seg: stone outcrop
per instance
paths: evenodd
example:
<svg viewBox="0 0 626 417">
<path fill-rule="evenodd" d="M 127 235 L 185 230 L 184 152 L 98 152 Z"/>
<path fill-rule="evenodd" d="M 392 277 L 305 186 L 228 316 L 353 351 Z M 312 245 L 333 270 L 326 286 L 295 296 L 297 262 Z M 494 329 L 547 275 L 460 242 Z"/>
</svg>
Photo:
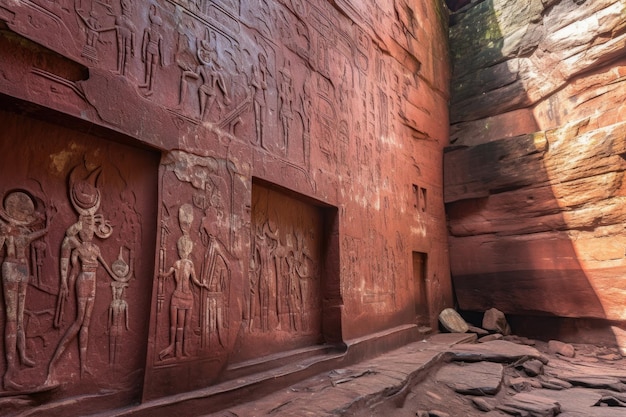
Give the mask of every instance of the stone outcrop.
<svg viewBox="0 0 626 417">
<path fill-rule="evenodd" d="M 449 218 L 451 269 L 460 309 L 480 311 L 495 307 L 508 315 L 529 317 L 535 315 L 600 320 L 606 330 L 607 342 L 625 345 L 626 297 L 626 253 L 624 172 L 626 168 L 626 126 L 623 122 L 626 63 L 623 45 L 626 39 L 625 3 L 613 0 L 585 1 L 568 0 L 515 2 L 489 0 L 473 2 L 452 15 L 450 34 L 453 66 L 451 105 L 451 146 L 445 155 L 445 201 Z"/>
</svg>

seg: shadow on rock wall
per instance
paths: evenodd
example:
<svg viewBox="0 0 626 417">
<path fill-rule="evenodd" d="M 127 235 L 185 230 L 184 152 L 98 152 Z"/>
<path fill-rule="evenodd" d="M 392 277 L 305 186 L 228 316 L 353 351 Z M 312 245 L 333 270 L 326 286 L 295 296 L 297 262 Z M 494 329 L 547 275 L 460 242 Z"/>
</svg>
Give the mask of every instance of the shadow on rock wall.
<svg viewBox="0 0 626 417">
<path fill-rule="evenodd" d="M 532 113 L 538 96 L 530 72 L 529 57 L 534 59 L 554 28 L 547 26 L 556 13 L 582 14 L 578 4 L 555 1 L 545 6 L 539 1 L 516 4 L 495 0 L 486 0 L 462 8 L 451 16 L 451 46 L 453 65 L 451 112 L 451 146 L 445 156 L 445 200 L 449 221 L 451 269 L 459 307 L 464 310 L 481 311 L 495 307 L 515 317 L 520 331 L 535 337 L 548 336 L 580 340 L 580 330 L 594 329 L 593 337 L 605 336 L 604 343 L 617 344 L 617 338 L 609 329 L 617 333 L 624 317 L 621 277 L 625 269 L 622 203 L 624 159 L 624 125 L 616 124 L 593 130 L 587 129 L 589 119 L 577 120 L 554 129 L 538 132 L 541 124 Z"/>
</svg>

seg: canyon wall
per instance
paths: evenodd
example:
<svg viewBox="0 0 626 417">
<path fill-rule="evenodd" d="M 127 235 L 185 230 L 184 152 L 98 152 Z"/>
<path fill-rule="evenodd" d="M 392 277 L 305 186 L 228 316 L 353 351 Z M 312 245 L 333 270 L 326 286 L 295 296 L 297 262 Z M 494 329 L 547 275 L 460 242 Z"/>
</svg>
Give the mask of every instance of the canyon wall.
<svg viewBox="0 0 626 417">
<path fill-rule="evenodd" d="M 443 196 L 442 157 L 449 133 L 447 110 L 449 75 L 446 10 L 439 1 L 414 2 L 263 0 L 252 2 L 236 0 L 0 0 L 0 224 L 0 260 L 2 267 L 0 370 L 0 415 L 84 415 L 103 411 L 121 415 L 198 415 L 330 366 L 394 347 L 436 328 L 438 311 L 452 305 Z"/>
<path fill-rule="evenodd" d="M 517 328 L 532 332 L 551 322 L 553 335 L 580 341 L 586 330 L 588 338 L 602 337 L 605 342 L 625 346 L 626 296 L 626 204 L 624 179 L 626 143 L 624 96 L 626 89 L 626 56 L 623 49 L 626 38 L 626 5 L 623 1 L 545 0 L 518 2 L 487 0 L 470 4 L 452 14 L 450 44 L 453 67 L 451 90 L 451 144 L 445 155 L 445 200 L 449 218 L 451 269 L 459 306 L 463 310 L 478 311 L 496 307 L 513 316 L 536 317 Z"/>
</svg>

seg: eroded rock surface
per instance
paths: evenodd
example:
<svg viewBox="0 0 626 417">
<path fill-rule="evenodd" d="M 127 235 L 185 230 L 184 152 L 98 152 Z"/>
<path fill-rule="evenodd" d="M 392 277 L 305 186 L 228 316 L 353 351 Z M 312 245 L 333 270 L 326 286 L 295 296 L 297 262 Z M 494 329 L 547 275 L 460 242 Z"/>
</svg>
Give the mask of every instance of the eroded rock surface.
<svg viewBox="0 0 626 417">
<path fill-rule="evenodd" d="M 516 2 L 495 0 L 473 2 L 452 15 L 450 33 L 453 68 L 451 100 L 451 145 L 444 157 L 445 199 L 449 219 L 451 268 L 460 310 L 482 311 L 494 307 L 509 315 L 538 317 L 530 324 L 536 332 L 548 316 L 554 332 L 556 318 L 597 320 L 568 330 L 571 341 L 585 333 L 581 328 L 596 332 L 586 340 L 626 346 L 626 280 L 626 244 L 624 188 L 626 130 L 625 126 L 626 54 L 622 45 L 626 38 L 625 3 L 617 0 L 579 1 L 564 0 Z"/>
</svg>

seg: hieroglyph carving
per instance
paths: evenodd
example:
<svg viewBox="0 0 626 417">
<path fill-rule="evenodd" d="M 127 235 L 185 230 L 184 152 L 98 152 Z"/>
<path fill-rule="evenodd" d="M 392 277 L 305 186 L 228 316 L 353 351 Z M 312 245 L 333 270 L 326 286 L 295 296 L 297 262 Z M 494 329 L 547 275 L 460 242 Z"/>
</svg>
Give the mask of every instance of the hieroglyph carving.
<svg viewBox="0 0 626 417">
<path fill-rule="evenodd" d="M 109 363 L 111 366 L 115 365 L 118 354 L 118 338 L 122 337 L 125 330 L 129 331 L 129 317 L 128 304 L 124 297 L 124 290 L 128 287 L 128 283 L 133 277 L 133 267 L 134 263 L 132 251 L 129 248 L 129 264 L 124 260 L 123 253 L 123 248 L 120 248 L 120 253 L 118 259 L 112 263 L 111 268 L 113 272 L 111 287 L 112 293 L 112 300 L 109 307 L 108 327 L 109 337 Z"/>
<path fill-rule="evenodd" d="M 306 245 L 304 234 L 300 231 L 295 231 L 285 236 L 286 243 L 282 243 L 278 227 L 273 220 L 267 220 L 256 226 L 250 275 L 249 319 L 248 332 L 254 332 L 258 328 L 263 332 L 268 332 L 274 330 L 272 317 L 276 317 L 277 327 L 288 332 L 300 332 L 309 330 L 310 319 L 309 312 L 315 306 L 311 305 L 317 289 L 317 270 L 310 252 Z M 259 321 L 258 327 L 255 321 L 257 316 Z"/>
<path fill-rule="evenodd" d="M 30 244 L 45 235 L 48 230 L 51 215 L 45 215 L 45 226 L 41 229 L 41 224 L 44 219 L 42 213 L 36 210 L 35 202 L 29 193 L 23 190 L 15 190 L 5 194 L 0 212 L 0 248 L 5 247 L 6 253 L 2 263 L 2 281 L 5 311 L 4 348 L 7 366 L 3 379 L 4 390 L 19 390 L 23 388 L 13 380 L 20 364 L 31 367 L 36 364 L 26 355 L 24 314 L 26 295 L 30 274 L 27 256 Z"/>
<path fill-rule="evenodd" d="M 259 65 L 252 65 L 252 73 L 251 86 L 254 90 L 253 97 L 253 105 L 255 121 L 255 144 L 265 147 L 263 139 L 264 127 L 267 123 L 266 118 L 266 112 L 267 104 L 266 91 L 268 87 L 268 78 L 267 59 L 265 55 L 259 52 L 258 57 Z"/>
<path fill-rule="evenodd" d="M 189 338 L 188 334 L 191 323 L 194 300 L 191 288 L 191 284 L 211 290 L 208 285 L 200 282 L 197 278 L 194 263 L 188 258 L 193 249 L 193 242 L 190 236 L 190 230 L 193 219 L 193 207 L 187 203 L 179 208 L 179 224 L 183 235 L 178 239 L 177 247 L 179 258 L 167 272 L 158 274 L 162 280 L 174 276 L 175 288 L 172 294 L 170 304 L 170 324 L 169 345 L 159 352 L 159 359 L 163 360 L 172 355 L 176 357 L 189 356 L 188 348 Z"/>
<path fill-rule="evenodd" d="M 100 247 L 93 241 L 94 235 L 101 239 L 107 239 L 113 232 L 112 226 L 101 214 L 97 214 L 99 210 L 102 197 L 100 191 L 96 186 L 96 181 L 100 172 L 99 168 L 90 173 L 87 179 L 74 180 L 75 175 L 70 175 L 70 198 L 72 205 L 79 216 L 78 221 L 70 226 L 67 230 L 61 245 L 60 268 L 60 286 L 55 317 L 55 327 L 61 327 L 63 320 L 65 302 L 69 300 L 69 284 L 74 283 L 77 303 L 76 318 L 60 340 L 49 364 L 46 385 L 54 383 L 55 379 L 54 371 L 56 363 L 72 341 L 78 336 L 80 371 L 81 376 L 88 372 L 87 359 L 89 328 L 96 295 L 96 285 L 98 265 L 102 265 L 111 278 L 115 279 L 115 275 L 101 255 Z"/>
<path fill-rule="evenodd" d="M 290 125 L 293 118 L 293 103 L 295 99 L 294 94 L 293 80 L 290 61 L 286 60 L 284 67 L 280 69 L 281 77 L 279 88 L 279 116 L 281 120 L 283 138 L 282 140 L 281 147 L 286 154 L 288 151 L 289 145 Z"/>
<path fill-rule="evenodd" d="M 226 347 L 228 322 L 228 307 L 229 287 L 231 279 L 231 268 L 232 256 L 219 238 L 219 225 L 223 223 L 224 213 L 220 203 L 219 192 L 217 192 L 211 204 L 206 208 L 205 215 L 202 220 L 200 234 L 203 245 L 206 247 L 202 265 L 201 282 L 207 286 L 208 292 L 201 288 L 201 295 L 200 299 L 203 306 L 201 313 L 201 348 L 208 347 L 216 340 L 221 347 Z"/>
<path fill-rule="evenodd" d="M 155 72 L 157 65 L 164 66 L 165 64 L 163 48 L 163 41 L 161 33 L 161 27 L 163 23 L 155 5 L 151 5 L 149 13 L 149 26 L 145 28 L 142 41 L 142 61 L 144 64 L 144 83 L 140 85 L 140 88 L 144 88 L 146 96 L 152 95 L 153 91 Z"/>
</svg>

